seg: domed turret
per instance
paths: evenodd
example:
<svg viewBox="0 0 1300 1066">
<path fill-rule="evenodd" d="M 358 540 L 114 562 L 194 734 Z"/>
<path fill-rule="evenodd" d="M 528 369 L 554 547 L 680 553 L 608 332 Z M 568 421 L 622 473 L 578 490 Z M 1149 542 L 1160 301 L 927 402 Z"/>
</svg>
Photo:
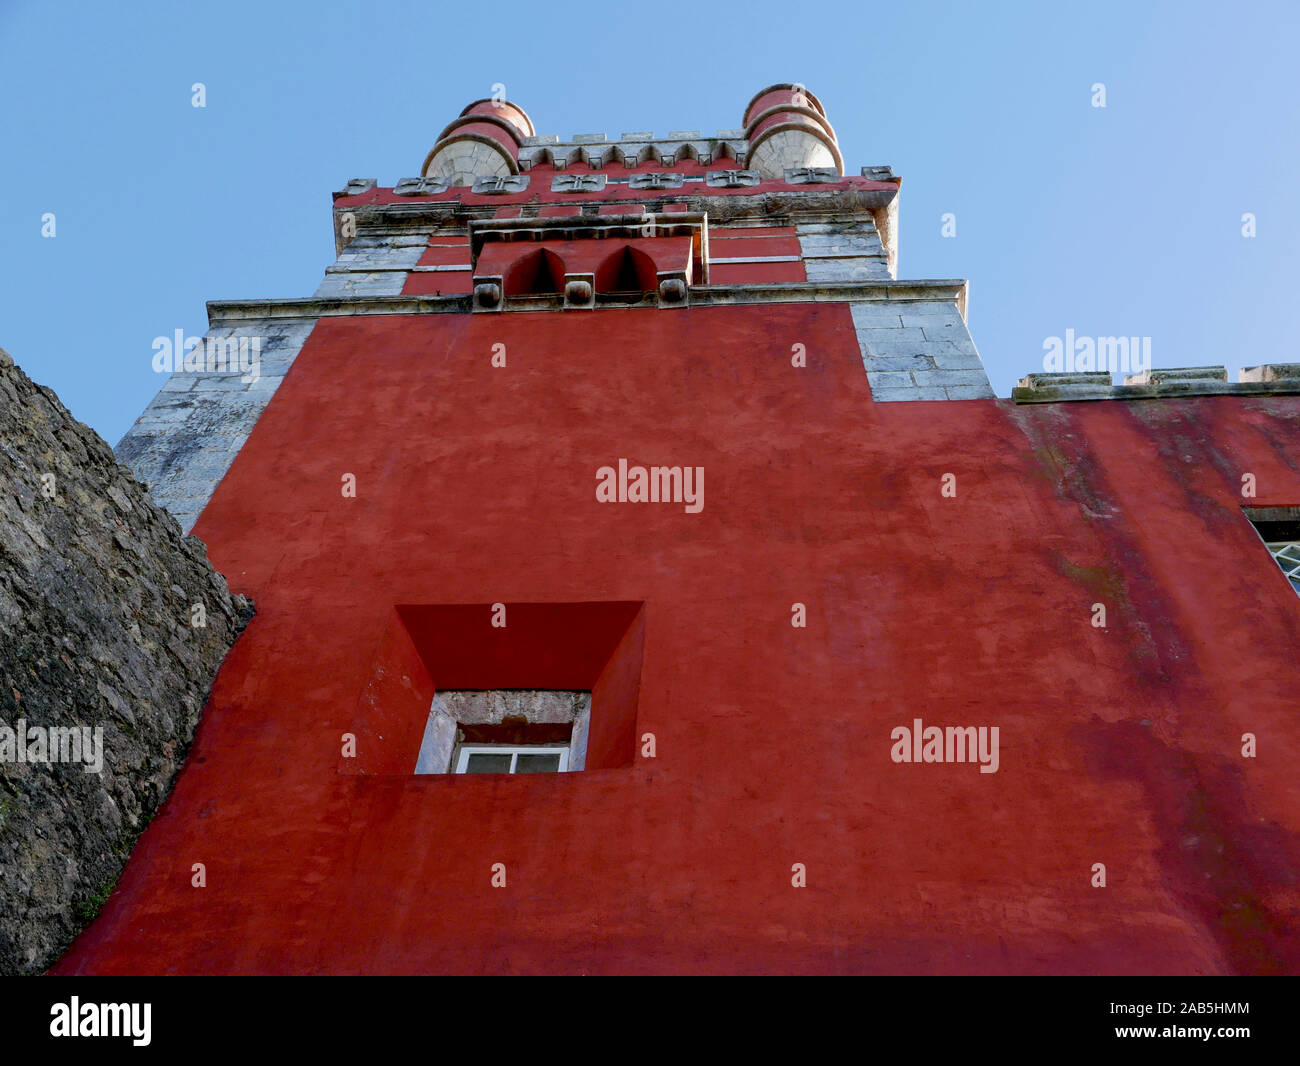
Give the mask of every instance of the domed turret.
<svg viewBox="0 0 1300 1066">
<path fill-rule="evenodd" d="M 834 131 L 819 100 L 808 90 L 797 82 L 769 86 L 756 94 L 745 110 L 743 124 L 749 144 L 747 167 L 756 171 L 765 179 L 781 179 L 788 168 L 829 167 L 843 174 L 843 162 Z"/>
<path fill-rule="evenodd" d="M 444 178 L 454 186 L 471 185 L 476 177 L 504 176 L 519 173 L 518 153 L 526 138 L 534 135 L 533 124 L 522 108 L 506 100 L 492 98 L 477 100 L 466 106 L 458 117 L 443 130 L 426 159 L 421 172 L 423 176 Z"/>
</svg>

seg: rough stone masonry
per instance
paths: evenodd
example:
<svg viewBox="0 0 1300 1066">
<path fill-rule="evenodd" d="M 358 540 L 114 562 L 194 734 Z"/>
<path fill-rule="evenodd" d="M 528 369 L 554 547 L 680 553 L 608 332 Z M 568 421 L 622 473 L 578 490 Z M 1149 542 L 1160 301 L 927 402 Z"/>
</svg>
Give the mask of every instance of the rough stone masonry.
<svg viewBox="0 0 1300 1066">
<path fill-rule="evenodd" d="M 34 384 L 0 348 L 0 974 L 43 973 L 107 899 L 136 840 L 168 793 L 188 750 L 218 666 L 253 612 L 250 601 L 231 592 L 208 562 L 203 542 L 187 536 L 94 432 L 73 418 L 50 389 Z M 58 761 L 73 753 L 71 726 L 85 742 L 102 729 L 102 769 L 94 773 L 87 751 L 82 761 Z"/>
</svg>

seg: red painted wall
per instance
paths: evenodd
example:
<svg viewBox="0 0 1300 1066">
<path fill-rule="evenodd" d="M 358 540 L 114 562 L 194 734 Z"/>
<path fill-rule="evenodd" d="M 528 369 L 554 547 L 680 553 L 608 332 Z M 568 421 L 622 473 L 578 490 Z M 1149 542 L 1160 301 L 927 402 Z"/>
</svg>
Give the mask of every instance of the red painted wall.
<svg viewBox="0 0 1300 1066">
<path fill-rule="evenodd" d="M 1300 603 L 1240 512 L 1240 473 L 1256 474 L 1260 504 L 1300 504 L 1300 408 L 1294 398 L 1215 398 L 1016 407 L 1006 401 L 872 403 L 846 305 L 322 319 L 195 528 L 233 588 L 254 596 L 259 612 L 223 666 L 187 765 L 102 913 L 56 972 L 1241 972 L 1300 971 L 1300 746 L 1296 715 Z M 657 758 L 610 749 L 611 768 L 557 776 L 410 777 L 439 666 L 403 620 L 419 605 L 634 604 L 639 675 L 620 658 L 611 705 L 636 707 L 631 735 L 655 734 Z M 919 717 L 927 724 L 1000 727 L 1000 767 L 892 763 L 890 731 Z M 596 469 L 618 461 L 705 467 L 705 506 L 597 503 Z M 555 636 L 595 648 L 613 629 L 557 624 Z M 374 760 L 339 758 L 348 731 Z M 1242 733 L 1257 734 L 1259 758 L 1241 758 Z M 1108 603 L 1108 629 L 1089 624 L 1096 601 Z M 792 603 L 806 603 L 808 628 L 791 628 Z M 490 887 L 492 863 L 506 864 L 508 887 Z M 791 344 L 806 345 L 808 367 L 790 367 Z M 807 888 L 791 887 L 791 864 L 806 864 Z M 342 474 L 356 475 L 358 498 L 341 497 Z M 191 888 L 193 863 L 206 864 L 207 888 Z M 1089 886 L 1096 862 L 1106 863 L 1108 887 Z M 957 497 L 940 496 L 942 474 L 956 474 Z M 507 368 L 490 366 L 495 343 L 507 345 Z"/>
</svg>

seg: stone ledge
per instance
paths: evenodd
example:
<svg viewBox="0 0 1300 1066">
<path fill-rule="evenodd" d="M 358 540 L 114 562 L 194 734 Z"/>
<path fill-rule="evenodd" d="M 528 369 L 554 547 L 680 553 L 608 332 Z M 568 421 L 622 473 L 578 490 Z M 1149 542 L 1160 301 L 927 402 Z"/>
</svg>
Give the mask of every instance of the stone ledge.
<svg viewBox="0 0 1300 1066">
<path fill-rule="evenodd" d="M 1300 380 L 1300 363 L 1286 363 L 1284 364 L 1268 364 L 1252 367 L 1242 368 L 1239 374 L 1239 382 L 1244 383 L 1267 382 L 1279 382 Z"/>
<path fill-rule="evenodd" d="M 948 302 L 964 308 L 967 288 L 966 280 L 941 279 L 937 280 L 799 283 L 779 283 L 697 286 L 689 289 L 690 307 L 774 303 L 823 303 Z M 358 315 L 469 313 L 473 297 L 466 295 L 366 295 L 270 300 L 224 300 L 207 302 L 210 327 L 235 324 L 252 319 L 279 319 L 300 320 Z M 552 310 L 548 304 L 526 310 Z"/>
<path fill-rule="evenodd" d="M 1113 385 L 1110 373 L 1037 373 L 1026 375 L 1012 391 L 1012 398 L 1017 404 L 1105 400 L 1133 400 L 1199 396 L 1247 396 L 1300 394 L 1300 364 L 1266 364 L 1242 369 L 1239 382 L 1228 382 L 1224 367 L 1171 368 L 1148 371 L 1127 377 L 1123 385 Z"/>
<path fill-rule="evenodd" d="M 1150 369 L 1124 377 L 1124 385 L 1163 385 L 1184 382 L 1227 382 L 1227 375 L 1225 366 L 1206 366 L 1203 367 Z"/>
<path fill-rule="evenodd" d="M 843 215 L 847 226 L 854 215 L 871 214 L 883 246 L 888 247 L 890 242 L 876 213 L 887 209 L 897 196 L 897 189 L 820 189 L 816 186 L 799 186 L 788 189 L 712 196 L 702 188 L 698 195 L 667 197 L 672 203 L 686 203 L 688 212 L 707 212 L 712 221 L 728 224 L 750 218 L 760 225 L 772 225 L 774 217 L 789 215 L 793 224 L 800 224 L 797 216 L 811 216 L 809 224 L 840 225 L 836 220 Z M 358 236 L 380 238 L 393 234 L 424 229 L 430 232 L 447 223 L 448 219 L 492 218 L 499 204 L 465 204 L 458 200 L 415 200 L 397 203 L 351 205 L 346 210 L 354 216 Z M 630 201 L 607 198 L 584 200 L 594 210 L 601 206 L 620 204 L 627 205 Z M 648 198 L 630 202 L 644 205 L 655 198 Z"/>
</svg>

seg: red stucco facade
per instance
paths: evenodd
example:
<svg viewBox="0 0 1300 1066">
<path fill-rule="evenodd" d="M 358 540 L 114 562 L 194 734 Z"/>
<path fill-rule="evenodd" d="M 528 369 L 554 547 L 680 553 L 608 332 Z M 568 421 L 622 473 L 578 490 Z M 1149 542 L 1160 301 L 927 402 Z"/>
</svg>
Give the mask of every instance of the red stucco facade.
<svg viewBox="0 0 1300 1066">
<path fill-rule="evenodd" d="M 1218 397 L 1018 406 L 1007 400 L 873 403 L 847 303 L 322 318 L 194 528 L 234 590 L 253 596 L 258 613 L 223 665 L 186 767 L 101 915 L 55 969 L 60 973 L 522 973 L 545 972 L 1260 973 L 1300 971 L 1299 601 L 1242 513 L 1242 505 L 1300 503 L 1300 409 L 1294 397 Z M 412 774 L 436 687 L 593 687 L 591 758 L 583 773 L 521 777 Z M 596 470 L 619 460 L 704 467 L 704 506 L 597 502 Z M 1000 767 L 892 762 L 891 730 L 919 719 L 928 724 L 1000 727 Z M 506 629 L 490 626 L 491 603 L 507 605 Z M 1242 473 L 1255 474 L 1258 497 L 1242 500 Z M 206 865 L 207 888 L 191 887 L 193 863 Z M 794 603 L 806 605 L 807 628 L 791 626 Z M 1242 757 L 1243 733 L 1256 735 L 1257 757 Z M 1095 602 L 1107 604 L 1107 627 L 1092 625 Z M 791 366 L 793 344 L 806 347 L 807 366 Z"/>
</svg>

